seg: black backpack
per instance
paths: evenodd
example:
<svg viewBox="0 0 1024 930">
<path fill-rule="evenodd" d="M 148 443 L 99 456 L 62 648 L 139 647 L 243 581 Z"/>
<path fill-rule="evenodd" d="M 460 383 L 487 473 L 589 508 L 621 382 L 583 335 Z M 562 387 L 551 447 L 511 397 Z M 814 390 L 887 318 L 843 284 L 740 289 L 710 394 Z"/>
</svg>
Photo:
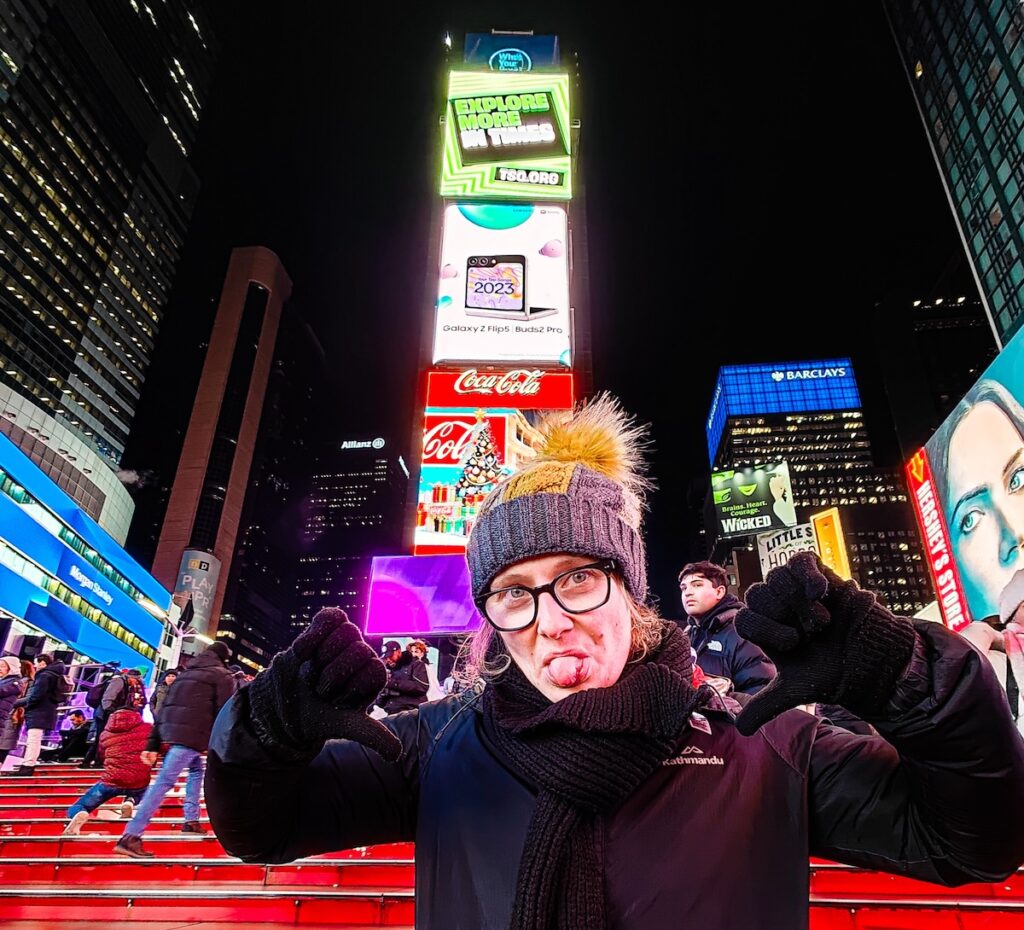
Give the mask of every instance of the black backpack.
<svg viewBox="0 0 1024 930">
<path fill-rule="evenodd" d="M 85 700 L 86 705 L 94 709 L 98 709 L 101 705 L 103 695 L 111 679 L 108 678 L 93 685 L 88 690 Z"/>
</svg>

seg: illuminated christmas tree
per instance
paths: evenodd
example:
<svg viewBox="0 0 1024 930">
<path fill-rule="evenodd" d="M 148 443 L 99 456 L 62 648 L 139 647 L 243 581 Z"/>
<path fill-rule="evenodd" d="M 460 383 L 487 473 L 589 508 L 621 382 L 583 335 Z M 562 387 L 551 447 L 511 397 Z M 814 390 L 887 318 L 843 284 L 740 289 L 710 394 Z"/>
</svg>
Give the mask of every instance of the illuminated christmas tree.
<svg viewBox="0 0 1024 930">
<path fill-rule="evenodd" d="M 498 482 L 502 476 L 501 470 L 502 460 L 484 410 L 477 410 L 475 414 L 478 423 L 474 426 L 468 455 L 460 463 L 464 469 L 455 487 L 455 495 L 461 499 L 467 494 L 481 491 Z"/>
</svg>

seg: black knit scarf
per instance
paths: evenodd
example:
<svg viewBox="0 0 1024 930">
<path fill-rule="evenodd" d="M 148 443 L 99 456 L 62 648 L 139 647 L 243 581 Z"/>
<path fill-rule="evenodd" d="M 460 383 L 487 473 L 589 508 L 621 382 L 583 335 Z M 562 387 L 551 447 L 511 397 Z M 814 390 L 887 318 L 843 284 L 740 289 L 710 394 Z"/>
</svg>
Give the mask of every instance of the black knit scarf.
<svg viewBox="0 0 1024 930">
<path fill-rule="evenodd" d="M 673 751 L 691 712 L 709 701 L 715 693 L 709 688 L 693 689 L 691 652 L 687 636 L 673 624 L 658 649 L 642 662 L 628 667 L 622 678 L 612 687 L 583 690 L 553 704 L 529 683 L 514 663 L 482 694 L 484 733 L 514 772 L 540 789 L 520 863 L 510 930 L 600 930 L 606 926 L 603 855 L 599 818 L 623 802 Z M 492 653 L 497 656 L 503 648 L 497 640 Z"/>
</svg>

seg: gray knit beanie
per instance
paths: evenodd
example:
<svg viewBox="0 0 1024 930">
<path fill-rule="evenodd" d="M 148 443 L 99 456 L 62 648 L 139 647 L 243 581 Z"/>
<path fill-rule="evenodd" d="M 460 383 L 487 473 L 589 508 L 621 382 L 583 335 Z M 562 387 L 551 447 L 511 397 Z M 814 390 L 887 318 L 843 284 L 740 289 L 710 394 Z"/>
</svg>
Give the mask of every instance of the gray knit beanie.
<svg viewBox="0 0 1024 930">
<path fill-rule="evenodd" d="M 513 564 L 537 556 L 561 552 L 617 560 L 626 588 L 642 604 L 647 596 L 645 546 L 640 532 L 644 493 L 650 485 L 641 473 L 640 442 L 645 431 L 635 427 L 614 398 L 605 393 L 573 412 L 557 415 L 540 426 L 544 439 L 536 457 L 496 487 L 484 501 L 468 541 L 467 556 L 474 597 L 485 593 L 498 573 Z"/>
</svg>

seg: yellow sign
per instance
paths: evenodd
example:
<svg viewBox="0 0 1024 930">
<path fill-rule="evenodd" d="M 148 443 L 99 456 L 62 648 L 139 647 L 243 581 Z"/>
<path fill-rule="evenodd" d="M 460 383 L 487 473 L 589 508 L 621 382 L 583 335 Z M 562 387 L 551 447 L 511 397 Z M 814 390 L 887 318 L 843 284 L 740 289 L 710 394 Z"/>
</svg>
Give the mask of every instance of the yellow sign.
<svg viewBox="0 0 1024 930">
<path fill-rule="evenodd" d="M 838 508 L 832 508 L 810 517 L 817 541 L 819 554 L 822 562 L 844 579 L 849 580 L 852 576 Z"/>
</svg>

